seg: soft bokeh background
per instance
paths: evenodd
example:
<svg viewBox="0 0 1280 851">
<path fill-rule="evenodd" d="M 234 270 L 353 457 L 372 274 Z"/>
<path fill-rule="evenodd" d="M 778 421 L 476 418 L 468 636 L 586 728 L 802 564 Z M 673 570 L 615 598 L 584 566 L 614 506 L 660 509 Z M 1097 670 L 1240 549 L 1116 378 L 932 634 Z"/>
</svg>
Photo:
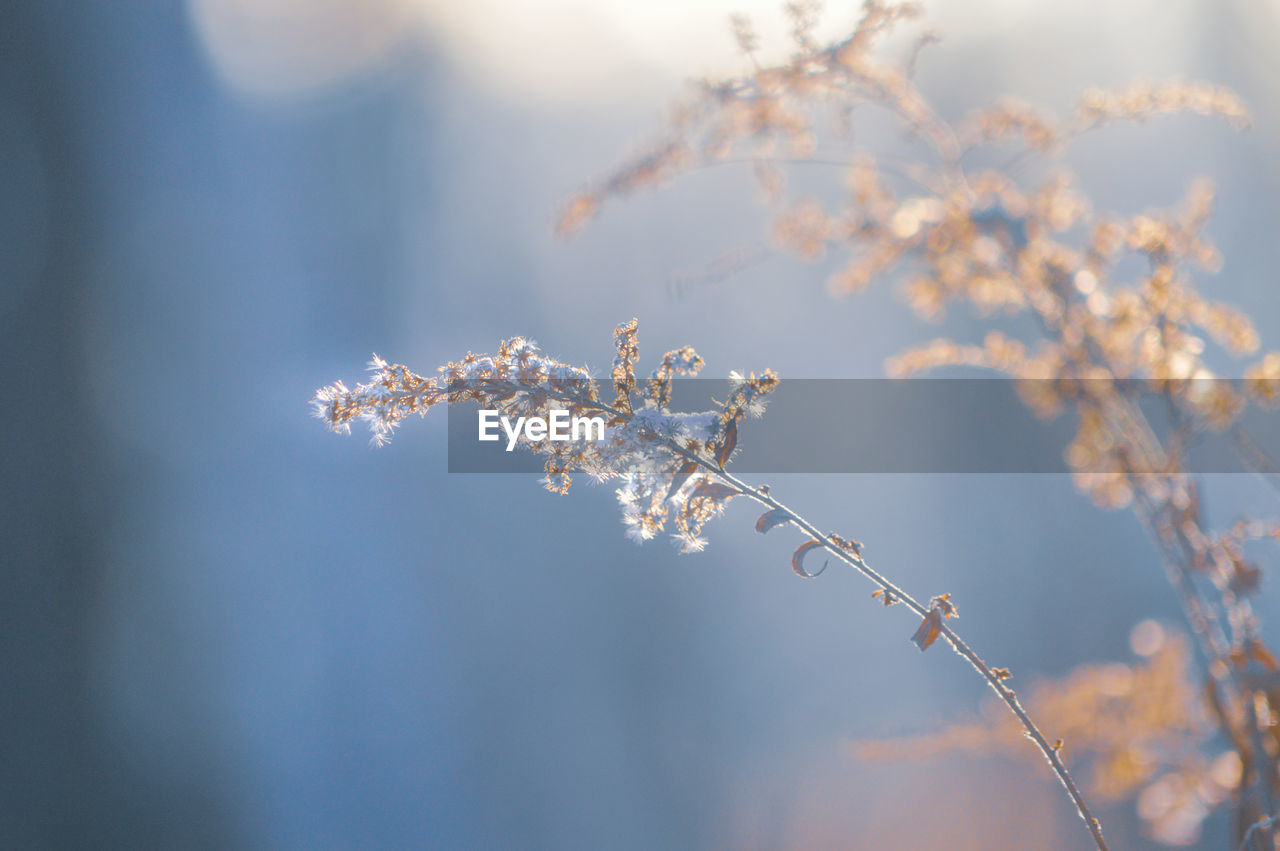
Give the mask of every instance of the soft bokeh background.
<svg viewBox="0 0 1280 851">
<path fill-rule="evenodd" d="M 928 336 L 885 287 L 843 303 L 825 295 L 826 270 L 773 254 L 746 173 L 715 169 L 612 209 L 574 242 L 551 235 L 556 204 L 647 136 L 684 78 L 739 70 L 725 22 L 731 10 L 754 12 L 767 48 L 781 44 L 786 24 L 772 2 L 433 0 L 139 0 L 116 4 L 15 0 L 0 5 L 0 338 L 7 375 L 0 611 L 4 680 L 0 742 L 0 847 L 1082 848 L 1088 838 L 1048 774 L 998 759 L 857 765 L 842 742 L 918 732 L 976 716 L 985 686 L 948 652 L 916 652 L 904 613 L 877 609 L 858 577 L 835 573 L 803 583 L 785 565 L 794 540 L 750 534 L 751 510 L 734 506 L 698 557 L 625 542 L 610 489 L 582 486 L 563 499 L 543 494 L 531 478 L 445 475 L 444 418 L 410 423 L 386 450 L 330 435 L 307 414 L 316 386 L 357 377 L 370 352 L 423 369 L 519 333 L 572 361 L 606 364 L 612 326 L 638 315 L 644 354 L 694 343 L 716 376 L 738 367 L 806 377 L 878 376 L 885 356 Z M 1214 177 L 1222 198 L 1213 230 L 1228 260 L 1213 292 L 1250 310 L 1268 344 L 1280 344 L 1277 39 L 1280 8 L 1271 2 L 937 2 L 925 5 L 944 41 L 921 62 L 920 82 L 953 116 L 1002 92 L 1063 108 L 1081 87 L 1181 74 L 1236 86 L 1255 107 L 1256 127 L 1244 137 L 1197 118 L 1112 130 L 1079 143 L 1071 160 L 1099 206 L 1131 212 L 1176 201 L 1194 172 Z M 1177 621 L 1177 605 L 1134 519 L 1097 511 L 1059 477 L 829 477 L 773 480 L 789 501 L 866 544 L 872 561 L 921 596 L 950 590 L 971 643 L 1028 682 L 1087 661 L 1129 660 L 1128 631 L 1141 618 Z M 742 249 L 765 257 L 729 280 L 673 292 L 668 282 Z M 1253 481 L 1216 481 L 1212 515 L 1275 507 Z M 1126 804 L 1102 814 L 1116 848 L 1151 848 Z M 1209 820 L 1201 848 L 1226 847 L 1226 818 Z M 829 3 L 828 32 L 854 21 L 854 4 Z M 1259 604 L 1273 629 L 1280 617 L 1273 593 Z"/>
</svg>

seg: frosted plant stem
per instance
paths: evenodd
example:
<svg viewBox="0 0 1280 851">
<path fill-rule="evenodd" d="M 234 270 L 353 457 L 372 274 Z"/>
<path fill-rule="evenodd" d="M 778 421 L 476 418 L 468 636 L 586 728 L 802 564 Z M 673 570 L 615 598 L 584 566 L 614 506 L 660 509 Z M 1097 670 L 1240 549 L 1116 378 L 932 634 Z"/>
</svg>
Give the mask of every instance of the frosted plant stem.
<svg viewBox="0 0 1280 851">
<path fill-rule="evenodd" d="M 1005 684 L 1000 676 L 968 646 L 952 628 L 939 620 L 940 632 L 954 650 L 978 672 L 1023 726 L 1026 735 L 1038 748 L 1065 789 L 1068 796 L 1086 825 L 1099 851 L 1109 851 L 1102 834 L 1100 823 L 1090 810 L 1080 790 L 1061 759 L 1058 748 L 1050 744 L 1020 702 L 1015 692 Z M 859 554 L 839 546 L 810 522 L 767 493 L 756 489 L 714 464 L 671 441 L 663 441 L 681 456 L 697 464 L 732 486 L 741 494 L 771 509 L 785 512 L 792 523 L 808 534 L 826 551 L 864 575 L 895 601 L 899 601 L 924 619 L 930 617 L 930 610 L 878 572 L 871 568 Z"/>
</svg>

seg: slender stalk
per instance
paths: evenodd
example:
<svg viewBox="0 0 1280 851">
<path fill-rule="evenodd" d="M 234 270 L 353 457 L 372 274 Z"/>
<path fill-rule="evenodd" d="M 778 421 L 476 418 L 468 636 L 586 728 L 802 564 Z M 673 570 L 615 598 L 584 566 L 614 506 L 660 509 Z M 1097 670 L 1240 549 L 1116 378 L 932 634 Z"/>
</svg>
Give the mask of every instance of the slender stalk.
<svg viewBox="0 0 1280 851">
<path fill-rule="evenodd" d="M 1094 817 L 1081 792 L 1061 758 L 1059 748 L 1050 744 L 1020 702 L 1015 692 L 1004 683 L 1002 678 L 949 626 L 940 622 L 940 632 L 956 653 L 963 657 L 986 681 L 1022 725 L 1028 738 L 1036 745 L 1065 789 L 1078 814 L 1084 820 L 1098 851 L 1108 851 L 1098 819 Z M 923 618 L 929 617 L 929 609 L 884 576 L 870 567 L 860 555 L 836 544 L 813 524 L 766 492 L 756 489 L 709 461 L 684 449 L 673 441 L 663 441 L 682 457 L 694 462 L 732 486 L 741 494 L 768 508 L 785 512 L 793 523 L 809 535 L 829 553 L 858 571 L 885 592 Z"/>
</svg>

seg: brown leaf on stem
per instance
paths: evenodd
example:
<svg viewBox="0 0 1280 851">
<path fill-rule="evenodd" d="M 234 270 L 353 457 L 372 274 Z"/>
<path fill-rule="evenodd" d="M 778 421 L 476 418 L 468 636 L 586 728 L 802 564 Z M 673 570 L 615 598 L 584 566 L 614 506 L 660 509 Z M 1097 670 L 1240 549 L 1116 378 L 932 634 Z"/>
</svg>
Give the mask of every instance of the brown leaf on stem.
<svg viewBox="0 0 1280 851">
<path fill-rule="evenodd" d="M 738 490 L 732 486 L 721 483 L 704 483 L 695 488 L 690 498 L 706 498 L 714 500 L 728 499 L 739 494 Z"/>
<path fill-rule="evenodd" d="M 777 526 L 790 521 L 793 517 L 787 510 L 778 508 L 767 512 L 759 517 L 754 528 L 758 533 L 765 534 Z"/>
<path fill-rule="evenodd" d="M 941 633 L 942 621 L 942 615 L 939 609 L 933 607 L 927 614 L 910 640 L 922 651 L 927 650 L 937 639 Z"/>
<path fill-rule="evenodd" d="M 716 460 L 719 466 L 723 469 L 736 447 L 737 439 L 737 419 L 731 419 L 725 427 L 723 440 L 716 453 Z"/>
</svg>

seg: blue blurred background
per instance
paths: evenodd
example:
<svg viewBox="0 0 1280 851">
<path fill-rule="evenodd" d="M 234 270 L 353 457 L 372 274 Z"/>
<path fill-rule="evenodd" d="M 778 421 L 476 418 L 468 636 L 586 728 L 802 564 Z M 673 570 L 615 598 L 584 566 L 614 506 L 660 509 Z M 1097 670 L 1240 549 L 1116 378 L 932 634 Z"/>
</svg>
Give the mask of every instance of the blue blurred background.
<svg viewBox="0 0 1280 851">
<path fill-rule="evenodd" d="M 643 358 L 693 343 L 716 374 L 771 366 L 785 377 L 876 377 L 885 358 L 938 332 L 917 325 L 886 285 L 848 302 L 828 298 L 825 266 L 805 266 L 773 252 L 746 173 L 712 169 L 618 207 L 568 243 L 551 235 L 556 205 L 646 137 L 685 77 L 739 70 L 724 20 L 732 10 L 754 12 L 767 44 L 781 43 L 786 24 L 772 2 L 585 2 L 258 0 L 105 3 L 11 0 L 0 7 L 0 338 L 7 374 L 3 506 L 0 846 L 230 848 L 1082 847 L 1087 837 L 1050 778 L 998 759 L 859 765 L 842 742 L 927 731 L 975 715 L 985 687 L 948 652 L 918 653 L 907 616 L 875 607 L 858 577 L 834 573 L 803 583 L 786 566 L 794 540 L 750 534 L 751 510 L 733 505 L 701 556 L 624 541 L 611 489 L 582 484 L 564 498 L 544 494 L 532 478 L 446 475 L 443 417 L 408 423 L 385 450 L 325 432 L 306 406 L 316 386 L 358 377 L 371 352 L 422 370 L 521 333 L 569 361 L 607 365 L 612 326 L 638 315 Z M 1178 74 L 1236 86 L 1254 106 L 1255 129 L 1242 137 L 1201 118 L 1116 129 L 1082 141 L 1070 159 L 1098 207 L 1128 213 L 1177 201 L 1195 172 L 1217 180 L 1222 197 L 1212 230 L 1227 258 L 1211 292 L 1250 311 L 1267 343 L 1280 348 L 1277 60 L 1275 3 L 950 3 L 926 4 L 943 41 L 921 60 L 920 83 L 953 116 L 1005 92 L 1064 109 L 1080 88 Z M 871 561 L 921 597 L 950 590 L 971 643 L 1029 683 L 1088 661 L 1129 660 L 1128 630 L 1144 617 L 1177 624 L 1177 603 L 1133 518 L 1098 512 L 1061 477 L 811 476 L 774 478 L 774 491 L 824 525 L 865 541 Z M 1219 480 L 1209 510 L 1219 521 L 1276 507 L 1256 482 Z M 673 291 L 668 282 L 742 249 L 764 258 L 728 280 Z M 1128 803 L 1103 813 L 1117 848 L 1150 848 Z M 1225 847 L 1226 817 L 1207 822 L 1201 848 Z M 854 4 L 829 4 L 830 32 L 856 19 Z M 1280 608 L 1264 593 L 1260 611 L 1274 625 Z"/>
</svg>

